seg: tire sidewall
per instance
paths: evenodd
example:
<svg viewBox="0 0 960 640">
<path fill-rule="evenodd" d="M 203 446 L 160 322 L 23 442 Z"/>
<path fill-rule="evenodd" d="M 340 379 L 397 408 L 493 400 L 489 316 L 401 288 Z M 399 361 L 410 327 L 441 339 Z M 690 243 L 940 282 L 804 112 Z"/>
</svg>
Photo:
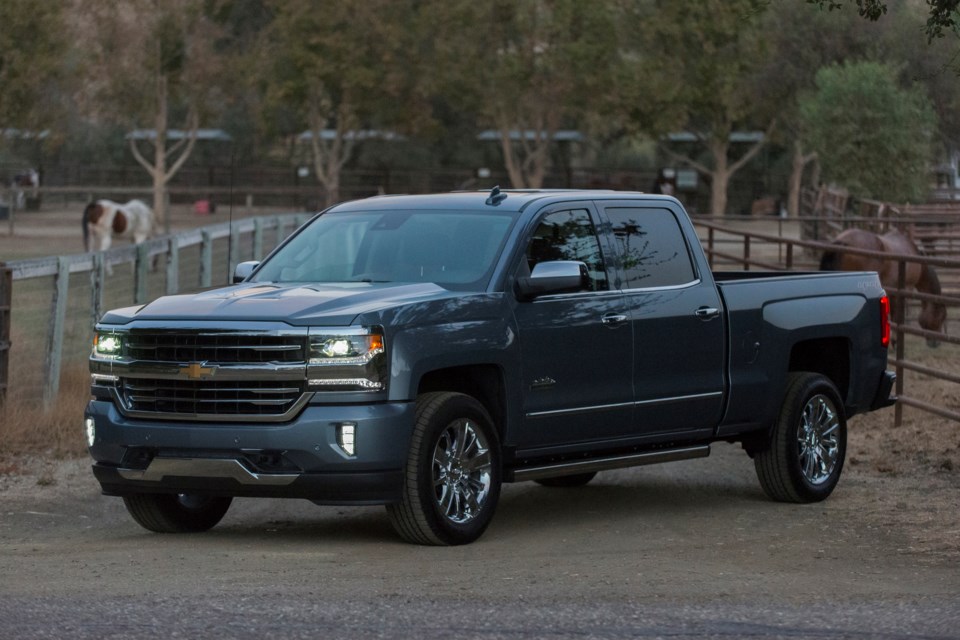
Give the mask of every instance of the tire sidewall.
<svg viewBox="0 0 960 640">
<path fill-rule="evenodd" d="M 795 386 L 788 395 L 790 405 L 780 419 L 788 422 L 781 425 L 789 471 L 794 487 L 804 501 L 814 502 L 823 500 L 833 492 L 841 476 L 846 456 L 847 438 L 847 427 L 844 406 L 835 385 L 827 378 L 818 374 L 810 374 L 796 379 Z M 837 463 L 827 480 L 819 484 L 813 484 L 803 474 L 797 442 L 797 438 L 802 420 L 803 410 L 809 401 L 819 395 L 826 397 L 834 407 L 839 424 L 838 446 L 839 450 Z"/>
<path fill-rule="evenodd" d="M 478 401 L 464 394 L 451 394 L 429 417 L 417 458 L 418 496 L 431 529 L 445 544 L 465 544 L 477 539 L 489 525 L 498 501 L 501 485 L 501 471 L 499 438 L 488 413 Z M 441 512 L 434 493 L 433 480 L 433 454 L 439 438 L 453 422 L 464 418 L 470 421 L 476 429 L 482 430 L 482 434 L 486 439 L 491 461 L 491 484 L 489 492 L 479 514 L 469 522 L 461 524 L 451 521 Z"/>
</svg>

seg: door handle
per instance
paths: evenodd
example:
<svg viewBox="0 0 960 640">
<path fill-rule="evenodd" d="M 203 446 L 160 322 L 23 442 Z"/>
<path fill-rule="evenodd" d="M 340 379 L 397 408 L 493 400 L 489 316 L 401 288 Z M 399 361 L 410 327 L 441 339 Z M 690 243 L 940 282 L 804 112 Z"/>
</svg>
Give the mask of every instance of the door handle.
<svg viewBox="0 0 960 640">
<path fill-rule="evenodd" d="M 695 312 L 696 317 L 704 321 L 708 321 L 714 319 L 720 315 L 720 311 L 718 308 L 706 307 L 699 307 Z"/>
<path fill-rule="evenodd" d="M 617 326 L 627 321 L 628 317 L 623 314 L 606 314 L 601 319 L 602 323 L 608 326 L 613 327 Z"/>
</svg>

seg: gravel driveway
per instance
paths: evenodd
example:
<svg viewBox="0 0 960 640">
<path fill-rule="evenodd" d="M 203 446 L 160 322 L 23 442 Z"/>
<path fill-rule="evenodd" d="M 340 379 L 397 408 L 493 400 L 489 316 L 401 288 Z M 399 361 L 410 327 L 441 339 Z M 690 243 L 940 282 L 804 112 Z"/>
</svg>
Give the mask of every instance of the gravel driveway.
<svg viewBox="0 0 960 640">
<path fill-rule="evenodd" d="M 506 486 L 494 522 L 479 542 L 465 547 L 430 548 L 407 545 L 395 539 L 382 508 L 317 507 L 305 501 L 239 499 L 220 525 L 206 534 L 176 536 L 146 533 L 128 517 L 119 499 L 102 497 L 85 461 L 7 463 L 0 479 L 0 638 L 610 638 L 960 638 L 960 481 L 956 473 L 928 471 L 894 475 L 879 473 L 863 464 L 849 466 L 836 493 L 824 503 L 801 506 L 776 504 L 763 497 L 748 457 L 737 447 L 720 443 L 706 459 L 603 473 L 583 489 L 549 489 L 530 483 Z M 852 427 L 853 441 L 865 423 L 859 417 Z"/>
</svg>

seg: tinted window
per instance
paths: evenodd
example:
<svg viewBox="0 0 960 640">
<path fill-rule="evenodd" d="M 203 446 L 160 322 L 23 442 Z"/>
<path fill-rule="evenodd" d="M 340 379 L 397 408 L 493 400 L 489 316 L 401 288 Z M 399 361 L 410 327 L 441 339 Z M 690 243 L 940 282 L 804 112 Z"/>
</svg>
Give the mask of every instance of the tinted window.
<svg viewBox="0 0 960 640">
<path fill-rule="evenodd" d="M 596 232 L 587 210 L 581 209 L 551 213 L 544 217 L 534 232 L 527 249 L 527 263 L 531 272 L 538 262 L 566 260 L 584 262 L 591 277 L 591 290 L 604 290 L 608 289 L 606 272 Z"/>
<path fill-rule="evenodd" d="M 483 290 L 514 219 L 512 214 L 420 211 L 332 212 L 319 217 L 282 248 L 264 264 L 252 280 L 259 282 L 433 282 L 452 289 Z"/>
<path fill-rule="evenodd" d="M 694 272 L 687 247 L 679 225 L 673 214 L 666 209 L 628 208 L 606 208 L 620 252 L 620 265 L 624 280 L 622 285 L 624 289 L 682 285 L 695 280 Z"/>
</svg>

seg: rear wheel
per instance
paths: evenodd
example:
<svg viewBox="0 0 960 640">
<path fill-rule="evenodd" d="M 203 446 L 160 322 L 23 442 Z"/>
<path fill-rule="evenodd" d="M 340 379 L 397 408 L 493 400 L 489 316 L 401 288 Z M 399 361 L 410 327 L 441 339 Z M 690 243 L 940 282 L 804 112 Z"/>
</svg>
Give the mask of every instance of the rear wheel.
<svg viewBox="0 0 960 640">
<path fill-rule="evenodd" d="M 794 373 L 789 376 L 782 408 L 768 446 L 756 454 L 754 458 L 757 474 L 764 491 L 774 500 L 799 503 L 820 501 L 828 497 L 838 483 L 845 459 L 846 445 L 846 425 L 841 398 L 834 384 L 827 377 L 812 373 Z"/>
<path fill-rule="evenodd" d="M 596 476 L 596 472 L 589 472 L 587 473 L 575 474 L 541 479 L 534 481 L 545 487 L 567 488 L 583 486 L 587 484 Z"/>
<path fill-rule="evenodd" d="M 458 545 L 474 541 L 483 533 L 492 518 L 499 497 L 501 480 L 499 442 L 489 414 L 477 400 L 464 394 L 442 392 L 422 394 L 417 400 L 416 419 L 405 475 L 401 502 L 386 507 L 392 524 L 401 537 L 410 542 L 429 545 Z"/>
<path fill-rule="evenodd" d="M 135 521 L 146 529 L 159 533 L 186 533 L 207 531 L 220 522 L 231 504 L 232 497 L 216 497 L 191 494 L 134 494 L 122 497 L 126 508 Z"/>
</svg>

